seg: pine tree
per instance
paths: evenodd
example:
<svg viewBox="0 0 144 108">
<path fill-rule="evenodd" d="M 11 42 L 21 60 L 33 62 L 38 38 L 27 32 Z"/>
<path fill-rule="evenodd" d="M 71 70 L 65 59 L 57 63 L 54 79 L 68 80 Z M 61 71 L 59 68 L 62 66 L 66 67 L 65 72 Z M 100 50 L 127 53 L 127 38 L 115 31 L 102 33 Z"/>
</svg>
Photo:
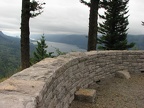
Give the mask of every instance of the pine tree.
<svg viewBox="0 0 144 108">
<path fill-rule="evenodd" d="M 129 15 L 127 15 L 128 11 L 127 9 L 128 9 L 127 5 L 129 1 L 130 0 L 110 0 L 102 2 L 103 5 L 106 10 L 104 14 L 99 16 L 105 21 L 99 24 L 99 28 L 98 31 L 103 35 L 98 39 L 99 45 L 100 43 L 99 49 L 108 50 L 125 50 L 133 47 L 134 45 L 134 43 L 132 43 L 128 44 L 127 39 L 127 32 L 128 28 L 127 27 L 129 23 L 128 20 Z"/>
<path fill-rule="evenodd" d="M 41 41 L 37 41 L 37 43 L 36 52 L 34 52 L 34 56 L 31 61 L 32 63 L 33 64 L 42 60 L 45 58 L 50 57 L 52 57 L 53 52 L 51 52 L 47 53 L 46 47 L 47 49 L 48 47 L 45 41 L 44 35 L 43 35 L 40 40 Z"/>
<path fill-rule="evenodd" d="M 89 8 L 90 6 L 90 11 L 89 22 L 89 26 L 88 41 L 88 50 L 87 48 L 88 51 L 95 50 L 96 50 L 97 40 L 97 33 L 98 27 L 97 27 L 98 13 L 99 4 L 100 0 L 90 0 L 90 2 L 86 2 L 85 0 L 80 0 L 81 2 L 82 3 L 88 6 Z"/>
<path fill-rule="evenodd" d="M 42 5 L 46 3 L 38 3 L 38 2 L 34 0 L 31 3 L 30 0 L 22 0 L 22 6 L 21 21 L 21 66 L 22 70 L 29 67 L 30 65 L 30 53 L 29 38 L 30 33 L 29 26 L 29 22 L 30 18 L 36 17 L 37 16 L 43 12 L 42 10 L 42 8 L 43 10 Z"/>
</svg>

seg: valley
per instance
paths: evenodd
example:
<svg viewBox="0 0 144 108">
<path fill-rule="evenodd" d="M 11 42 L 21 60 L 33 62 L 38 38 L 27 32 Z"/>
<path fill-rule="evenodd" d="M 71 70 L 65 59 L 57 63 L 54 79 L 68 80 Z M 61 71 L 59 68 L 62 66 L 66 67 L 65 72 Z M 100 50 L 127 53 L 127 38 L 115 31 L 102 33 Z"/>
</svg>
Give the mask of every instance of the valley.
<svg viewBox="0 0 144 108">
<path fill-rule="evenodd" d="M 16 37 L 8 36 L 1 31 L 0 32 L 0 79 L 4 77 L 8 77 L 20 70 L 20 38 Z M 81 52 L 86 51 L 87 47 L 87 36 L 85 35 L 75 35 L 77 34 L 69 35 L 63 35 L 45 34 L 45 36 L 46 42 L 48 46 L 47 51 L 50 52 L 54 52 L 55 57 L 57 55 L 56 52 L 57 49 L 62 52 L 64 52 L 81 51 Z M 144 50 L 144 35 L 128 35 L 128 42 L 132 42 L 136 43 L 135 47 L 130 50 Z M 40 39 L 41 37 L 41 35 L 39 35 L 35 34 L 37 35 L 33 35 L 29 38 L 33 39 L 31 41 L 31 55 L 33 55 L 33 51 L 35 50 L 36 41 Z"/>
</svg>

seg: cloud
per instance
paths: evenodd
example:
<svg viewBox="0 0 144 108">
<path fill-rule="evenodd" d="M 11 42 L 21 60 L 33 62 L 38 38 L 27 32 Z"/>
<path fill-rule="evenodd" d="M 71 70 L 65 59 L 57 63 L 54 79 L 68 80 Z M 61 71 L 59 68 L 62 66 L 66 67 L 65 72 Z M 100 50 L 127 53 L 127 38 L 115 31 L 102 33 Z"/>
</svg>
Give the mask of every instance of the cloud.
<svg viewBox="0 0 144 108">
<path fill-rule="evenodd" d="M 79 3 L 79 5 L 70 4 L 70 6 L 68 5 L 69 3 L 66 5 L 66 3 L 61 2 L 60 1 L 61 5 L 56 4 L 56 5 L 48 7 L 47 5 L 47 9 L 45 6 L 44 12 L 39 16 L 37 18 L 31 19 L 31 26 L 37 28 L 37 31 L 41 31 L 40 30 L 47 32 L 45 33 L 67 33 L 77 34 L 85 33 L 83 34 L 87 33 L 88 28 L 88 14 L 89 8 L 85 6 L 85 10 L 87 10 L 83 12 L 83 9 L 78 6 L 80 5 L 83 6 L 83 4 Z M 32 29 L 31 29 L 32 31 L 34 30 Z M 38 23 L 33 23 L 36 22 Z M 36 31 L 35 29 L 34 31 Z M 43 29 L 40 29 L 41 28 Z"/>
<path fill-rule="evenodd" d="M 80 3 L 79 0 L 40 0 L 40 2 L 46 2 L 46 4 L 44 7 L 44 12 L 40 15 L 35 18 L 30 19 L 30 29 L 31 33 L 41 33 L 60 34 L 58 33 L 65 34 L 87 34 L 88 32 L 89 9 L 88 7 Z M 1 9 L 0 11 L 1 15 L 0 20 L 0 30 L 14 32 L 20 32 L 21 14 L 21 7 L 22 1 L 18 0 L 1 0 L 1 4 L 0 5 Z M 130 13 L 129 22 L 130 22 L 129 27 L 130 28 L 129 31 L 130 34 L 144 34 L 144 27 L 142 26 L 141 25 L 141 21 L 144 21 L 144 13 L 143 15 L 144 6 L 143 8 L 144 0 L 139 0 L 138 2 L 134 0 L 130 0 L 129 3 L 129 15 Z M 88 1 L 90 0 L 85 0 Z"/>
</svg>

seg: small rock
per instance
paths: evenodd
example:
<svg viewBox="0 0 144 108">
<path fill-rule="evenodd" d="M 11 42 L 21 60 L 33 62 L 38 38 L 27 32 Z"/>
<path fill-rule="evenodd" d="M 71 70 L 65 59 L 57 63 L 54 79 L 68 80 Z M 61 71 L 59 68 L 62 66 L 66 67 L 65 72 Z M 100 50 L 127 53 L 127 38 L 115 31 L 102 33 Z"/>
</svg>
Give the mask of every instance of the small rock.
<svg viewBox="0 0 144 108">
<path fill-rule="evenodd" d="M 117 71 L 115 75 L 116 77 L 124 79 L 129 79 L 131 77 L 128 71 L 126 70 L 122 70 L 124 71 Z"/>
</svg>

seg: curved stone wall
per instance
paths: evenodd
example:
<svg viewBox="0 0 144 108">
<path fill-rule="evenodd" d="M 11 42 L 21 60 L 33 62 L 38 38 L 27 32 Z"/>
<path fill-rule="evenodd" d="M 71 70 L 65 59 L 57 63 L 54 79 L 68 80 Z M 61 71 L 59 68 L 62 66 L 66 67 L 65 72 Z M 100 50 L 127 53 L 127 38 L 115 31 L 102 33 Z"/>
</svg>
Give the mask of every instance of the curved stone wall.
<svg viewBox="0 0 144 108">
<path fill-rule="evenodd" d="M 75 91 L 80 88 L 85 88 L 90 84 L 103 78 L 110 77 L 114 76 L 116 71 L 123 70 L 127 70 L 131 73 L 139 73 L 144 70 L 144 51 L 94 51 L 90 52 L 76 52 L 70 53 L 66 55 L 60 56 L 56 58 L 48 58 L 36 64 L 31 67 L 20 72 L 14 75 L 7 80 L 1 83 L 0 84 L 0 108 L 68 108 L 69 104 L 73 101 Z"/>
</svg>

